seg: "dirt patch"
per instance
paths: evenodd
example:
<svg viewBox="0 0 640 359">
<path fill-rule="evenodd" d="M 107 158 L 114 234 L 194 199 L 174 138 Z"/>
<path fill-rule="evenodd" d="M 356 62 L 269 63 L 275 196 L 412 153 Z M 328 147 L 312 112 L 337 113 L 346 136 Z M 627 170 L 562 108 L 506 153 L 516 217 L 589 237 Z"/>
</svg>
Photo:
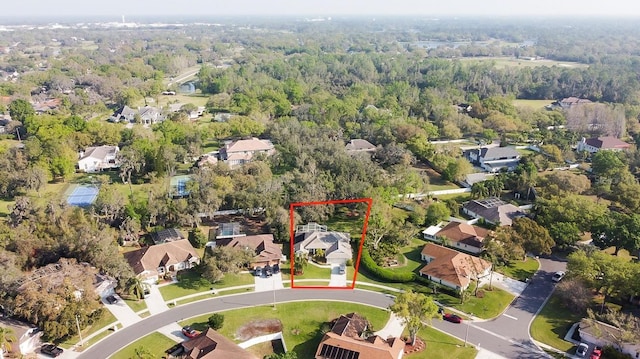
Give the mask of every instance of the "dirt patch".
<svg viewBox="0 0 640 359">
<path fill-rule="evenodd" d="M 264 319 L 260 320 L 254 320 L 247 323 L 242 326 L 237 330 L 235 335 L 237 340 L 245 341 L 255 337 L 268 334 L 275 333 L 282 331 L 282 323 L 277 319 Z"/>
</svg>

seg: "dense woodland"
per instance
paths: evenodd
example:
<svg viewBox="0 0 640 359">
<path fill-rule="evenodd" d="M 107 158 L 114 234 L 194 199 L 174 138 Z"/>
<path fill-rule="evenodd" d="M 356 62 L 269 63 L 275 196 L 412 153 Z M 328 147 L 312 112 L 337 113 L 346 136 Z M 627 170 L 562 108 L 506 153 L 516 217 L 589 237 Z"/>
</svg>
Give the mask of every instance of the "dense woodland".
<svg viewBox="0 0 640 359">
<path fill-rule="evenodd" d="M 17 80 L 0 82 L 0 95 L 12 120 L 0 146 L 0 197 L 10 203 L 9 213 L 0 222 L 0 304 L 7 310 L 44 327 L 65 315 L 65 305 L 51 306 L 50 301 L 69 304 L 69 292 L 29 301 L 15 284 L 27 272 L 66 257 L 86 262 L 117 278 L 122 289 L 136 287 L 130 269 L 119 254 L 117 244 L 162 227 L 198 228 L 202 214 L 222 209 L 266 209 L 264 214 L 278 240 L 288 240 L 288 203 L 364 197 L 374 198 L 368 244 L 372 259 L 378 263 L 395 254 L 424 226 L 458 213 L 462 201 L 455 198 L 416 205 L 412 213 L 400 217 L 393 208 L 401 194 L 426 192 L 430 189 L 429 177 L 417 168 L 428 165 L 453 184 L 473 170 L 457 146 L 432 144 L 433 140 L 465 139 L 478 143 L 535 145 L 542 151 L 525 156 L 519 168 L 473 187 L 472 197 L 519 193 L 528 199 L 533 188 L 536 195 L 532 215 L 496 231 L 496 238 L 488 246 L 487 256 L 498 264 L 520 259 L 527 253 L 543 254 L 570 247 L 590 232 L 597 246 L 636 253 L 640 250 L 640 185 L 637 180 L 640 157 L 635 149 L 623 153 L 603 152 L 591 157 L 573 150 L 579 138 L 609 134 L 634 144 L 639 135 L 640 93 L 640 29 L 631 21 L 556 19 L 443 20 L 413 19 L 337 19 L 314 23 L 288 19 L 277 21 L 257 19 L 231 19 L 218 26 L 191 25 L 182 27 L 123 29 L 18 29 L 0 34 L 0 72 L 17 75 Z M 150 128 L 106 122 L 116 108 L 157 103 L 163 91 L 178 88 L 172 79 L 190 68 L 197 68 L 197 96 L 206 97 L 207 120 L 191 121 L 180 113 Z M 47 186 L 75 179 L 78 152 L 90 145 L 119 145 L 120 172 L 96 176 L 102 187 L 94 205 L 87 210 L 68 206 L 62 198 L 40 198 Z M 276 146 L 277 154 L 233 170 L 222 163 L 202 169 L 192 166 L 199 156 L 226 141 L 250 136 L 269 138 Z M 572 111 L 515 105 L 515 99 L 555 101 L 570 96 L 588 99 L 594 102 Z M 172 198 L 167 181 L 172 175 L 192 173 L 188 197 Z M 352 138 L 363 138 L 378 146 L 375 155 L 346 153 L 345 143 Z M 304 211 L 302 221 L 325 221 L 335 214 L 329 206 Z M 30 101 L 60 98 L 60 107 L 37 115 Z M 569 163 L 581 163 L 581 171 L 543 171 Z M 54 340 L 75 332 L 75 326 L 49 332 Z M 215 113 L 235 114 L 228 122 L 209 121 Z M 116 183 L 128 183 L 128 194 L 114 189 Z M 89 323 L 92 312 L 85 310 L 82 325 Z"/>
</svg>

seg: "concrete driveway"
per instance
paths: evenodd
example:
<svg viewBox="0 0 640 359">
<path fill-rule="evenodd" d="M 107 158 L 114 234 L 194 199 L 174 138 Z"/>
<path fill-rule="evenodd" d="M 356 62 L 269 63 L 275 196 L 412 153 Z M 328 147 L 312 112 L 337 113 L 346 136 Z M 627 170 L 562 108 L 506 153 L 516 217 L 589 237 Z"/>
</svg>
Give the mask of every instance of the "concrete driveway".
<svg viewBox="0 0 640 359">
<path fill-rule="evenodd" d="M 154 285 L 149 285 L 150 293 L 145 297 L 145 301 L 149 310 L 150 315 L 152 315 L 163 312 L 169 309 L 164 300 L 159 290 L 158 286 Z"/>
<path fill-rule="evenodd" d="M 345 273 L 341 274 L 339 272 L 340 265 L 336 264 L 334 264 L 331 268 L 331 275 L 329 285 L 331 287 L 347 287 L 346 270 Z"/>
<path fill-rule="evenodd" d="M 107 309 L 113 314 L 123 327 L 125 327 L 134 324 L 142 318 L 136 314 L 116 293 L 112 295 L 119 300 L 113 304 L 109 304 L 104 297 L 101 299 Z"/>
<path fill-rule="evenodd" d="M 394 313 L 391 313 L 390 317 L 384 328 L 380 330 L 375 332 L 374 334 L 379 336 L 385 339 L 391 337 L 401 337 L 405 327 L 406 326 L 403 320 L 395 315 Z"/>
<path fill-rule="evenodd" d="M 496 272 L 491 275 L 486 277 L 481 280 L 481 286 L 488 285 L 490 280 L 492 285 L 499 288 L 504 290 L 516 296 L 520 296 L 527 286 L 527 283 L 522 282 L 518 280 L 508 277 Z"/>
<path fill-rule="evenodd" d="M 254 276 L 255 280 L 255 291 L 258 292 L 271 291 L 285 288 L 284 287 L 282 281 L 282 272 L 277 272 L 279 273 L 274 274 L 270 277 L 262 277 Z"/>
<path fill-rule="evenodd" d="M 173 323 L 159 328 L 157 331 L 177 342 L 181 342 L 188 339 L 182 332 L 182 327 L 177 323 Z"/>
</svg>

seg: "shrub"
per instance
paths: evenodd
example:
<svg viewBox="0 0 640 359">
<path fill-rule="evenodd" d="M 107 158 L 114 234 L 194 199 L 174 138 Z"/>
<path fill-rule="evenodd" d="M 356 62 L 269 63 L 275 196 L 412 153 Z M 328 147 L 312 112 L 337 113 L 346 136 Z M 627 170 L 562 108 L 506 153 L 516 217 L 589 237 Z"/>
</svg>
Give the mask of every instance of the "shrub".
<svg viewBox="0 0 640 359">
<path fill-rule="evenodd" d="M 603 349 L 602 356 L 603 358 L 612 359 L 632 359 L 632 356 L 628 354 L 620 352 L 617 350 L 612 346 L 605 346 Z"/>
<path fill-rule="evenodd" d="M 371 274 L 382 280 L 387 282 L 402 283 L 413 281 L 416 277 L 414 273 L 400 272 L 395 272 L 395 271 L 379 267 L 371 257 L 367 249 L 363 249 L 361 263 L 366 270 Z"/>
<path fill-rule="evenodd" d="M 217 313 L 212 314 L 208 319 L 208 323 L 209 327 L 215 330 L 221 329 L 224 323 L 224 315 Z"/>
</svg>

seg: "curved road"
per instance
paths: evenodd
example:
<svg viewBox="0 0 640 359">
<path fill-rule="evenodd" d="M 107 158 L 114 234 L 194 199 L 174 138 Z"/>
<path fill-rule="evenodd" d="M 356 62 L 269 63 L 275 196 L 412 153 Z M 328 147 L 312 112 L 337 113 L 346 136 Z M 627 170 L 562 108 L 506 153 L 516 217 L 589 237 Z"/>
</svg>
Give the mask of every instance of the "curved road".
<svg viewBox="0 0 640 359">
<path fill-rule="evenodd" d="M 565 269 L 566 263 L 553 259 L 540 259 L 541 269 L 536 274 L 533 281 L 516 301 L 507 309 L 505 313 L 494 320 L 466 325 L 455 324 L 436 319 L 431 323 L 434 327 L 461 339 L 467 338 L 469 343 L 476 345 L 507 358 L 539 358 L 543 354 L 529 339 L 529 324 L 544 301 L 553 290 L 553 284 L 549 279 L 550 273 Z M 172 309 L 146 318 L 110 335 L 81 353 L 77 358 L 87 358 L 108 357 L 132 342 L 167 325 L 189 318 L 212 312 L 264 305 L 272 305 L 274 301 L 273 293 L 261 292 L 254 292 L 204 300 L 179 306 Z M 275 301 L 279 303 L 293 301 L 332 300 L 364 304 L 382 308 L 386 308 L 393 302 L 392 298 L 381 293 L 362 290 L 284 289 L 275 291 Z"/>
</svg>

